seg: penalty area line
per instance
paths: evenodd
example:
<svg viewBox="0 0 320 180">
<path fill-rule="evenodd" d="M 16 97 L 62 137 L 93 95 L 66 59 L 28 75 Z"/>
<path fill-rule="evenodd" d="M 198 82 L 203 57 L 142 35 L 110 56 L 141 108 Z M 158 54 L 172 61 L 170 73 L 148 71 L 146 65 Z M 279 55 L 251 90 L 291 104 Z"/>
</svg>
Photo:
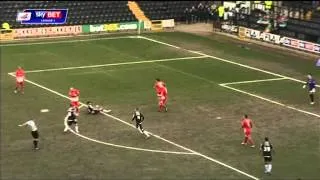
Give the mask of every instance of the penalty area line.
<svg viewBox="0 0 320 180">
<path fill-rule="evenodd" d="M 175 146 L 190 152 L 191 153 L 195 155 L 197 155 L 213 162 L 220 165 L 230 169 L 243 175 L 255 180 L 259 180 L 260 179 L 256 177 L 238 169 L 231 166 L 215 159 L 198 152 L 195 151 L 183 146 L 166 139 L 160 136 L 147 131 L 146 132 L 148 133 L 156 138 L 157 138 Z M 25 81 L 34 85 L 40 88 L 48 91 L 61 97 L 63 97 L 67 99 L 69 99 L 69 97 L 58 92 L 48 88 L 29 80 L 25 80 Z M 133 125 L 116 117 L 103 112 L 101 113 L 113 119 L 123 123 L 133 128 L 136 128 Z M 11 76 L 15 77 L 14 73 L 7 73 Z"/>
<path fill-rule="evenodd" d="M 255 80 L 245 81 L 241 81 L 226 83 L 218 84 L 221 85 L 227 85 L 242 84 L 251 83 L 264 82 L 273 81 L 284 80 L 288 79 L 285 77 L 281 77 L 283 78 L 277 78 L 267 79 Z"/>
<path fill-rule="evenodd" d="M 221 86 L 237 92 L 239 92 L 250 96 L 255 97 L 264 101 L 270 102 L 271 103 L 276 104 L 283 107 L 306 114 L 314 116 L 320 118 L 320 115 L 315 113 L 310 112 L 303 110 L 290 106 L 286 105 L 276 101 L 271 100 L 255 94 L 251 93 L 235 88 L 228 86 L 224 84 L 218 84 Z"/>
<path fill-rule="evenodd" d="M 57 68 L 47 69 L 37 70 L 33 70 L 25 71 L 25 73 L 35 73 L 40 72 L 59 71 L 64 70 L 83 69 L 90 68 L 107 67 L 112 66 L 129 65 L 136 64 L 153 63 L 160 62 L 175 61 L 193 59 L 198 59 L 205 58 L 208 56 L 192 56 L 188 57 L 175 58 L 159 59 L 153 60 L 135 61 L 118 63 L 102 64 L 96 65 L 78 66 L 71 67 Z M 15 72 L 11 72 L 9 73 L 13 73 Z"/>
<path fill-rule="evenodd" d="M 137 36 L 137 38 L 143 39 L 160 44 L 179 49 L 196 54 L 206 56 L 209 58 L 210 58 L 224 62 L 231 64 L 232 64 L 245 68 L 261 72 L 268 74 L 273 75 L 277 77 L 284 78 L 294 81 L 302 83 L 305 83 L 305 81 L 304 81 L 287 76 L 286 76 L 276 73 L 258 68 L 251 66 L 235 62 L 236 61 L 229 60 L 222 58 L 210 55 L 196 51 L 194 51 L 182 48 L 183 47 L 176 46 L 172 44 L 167 43 L 150 38 L 142 36 Z M 320 87 L 320 85 L 315 85 L 318 87 Z"/>
</svg>

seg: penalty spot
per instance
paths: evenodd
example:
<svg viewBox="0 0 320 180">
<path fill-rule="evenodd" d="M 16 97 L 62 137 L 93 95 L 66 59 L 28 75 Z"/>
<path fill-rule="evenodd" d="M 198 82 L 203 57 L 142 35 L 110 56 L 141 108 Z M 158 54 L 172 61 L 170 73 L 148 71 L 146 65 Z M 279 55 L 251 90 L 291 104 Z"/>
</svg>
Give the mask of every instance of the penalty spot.
<svg viewBox="0 0 320 180">
<path fill-rule="evenodd" d="M 41 109 L 40 112 L 45 113 L 45 112 L 49 112 L 49 109 Z"/>
</svg>

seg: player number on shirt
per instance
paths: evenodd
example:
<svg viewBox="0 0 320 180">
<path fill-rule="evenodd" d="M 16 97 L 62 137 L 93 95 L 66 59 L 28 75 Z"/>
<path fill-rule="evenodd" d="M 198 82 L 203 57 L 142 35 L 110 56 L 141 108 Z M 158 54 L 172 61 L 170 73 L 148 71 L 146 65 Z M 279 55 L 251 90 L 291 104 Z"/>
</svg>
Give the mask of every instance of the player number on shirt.
<svg viewBox="0 0 320 180">
<path fill-rule="evenodd" d="M 271 148 L 269 147 L 264 147 L 264 152 L 270 152 L 271 150 Z"/>
</svg>

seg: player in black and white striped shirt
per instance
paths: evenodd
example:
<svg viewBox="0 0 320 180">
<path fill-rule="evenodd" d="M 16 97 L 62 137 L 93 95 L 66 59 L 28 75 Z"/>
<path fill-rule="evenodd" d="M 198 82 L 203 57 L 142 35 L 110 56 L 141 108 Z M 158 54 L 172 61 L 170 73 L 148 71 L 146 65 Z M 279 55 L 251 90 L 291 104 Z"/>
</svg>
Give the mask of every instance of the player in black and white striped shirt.
<svg viewBox="0 0 320 180">
<path fill-rule="evenodd" d="M 29 127 L 31 130 L 31 134 L 33 138 L 33 142 L 34 148 L 35 150 L 39 150 L 38 144 L 39 140 L 39 136 L 38 129 L 34 121 L 32 120 L 30 120 L 22 124 L 18 125 L 18 126 L 22 127 L 23 126 L 29 126 Z"/>
<path fill-rule="evenodd" d="M 72 107 L 68 109 L 68 112 L 64 120 L 65 127 L 64 132 L 67 132 L 69 129 L 71 125 L 75 124 L 75 129 L 76 133 L 79 133 L 78 121 L 77 118 L 79 114 L 77 113 L 77 109 L 73 107 Z"/>
<path fill-rule="evenodd" d="M 264 158 L 265 166 L 265 173 L 270 174 L 271 174 L 272 166 L 272 153 L 274 153 L 273 147 L 271 143 L 269 142 L 269 138 L 267 137 L 265 137 L 265 141 L 261 144 L 260 149 Z"/>
<path fill-rule="evenodd" d="M 142 134 L 146 135 L 146 138 L 148 138 L 151 136 L 145 131 L 144 130 L 142 126 L 142 122 L 144 121 L 144 115 L 140 112 L 138 108 L 137 107 L 134 111 L 132 119 L 132 121 L 136 121 L 136 127 L 139 131 Z"/>
</svg>

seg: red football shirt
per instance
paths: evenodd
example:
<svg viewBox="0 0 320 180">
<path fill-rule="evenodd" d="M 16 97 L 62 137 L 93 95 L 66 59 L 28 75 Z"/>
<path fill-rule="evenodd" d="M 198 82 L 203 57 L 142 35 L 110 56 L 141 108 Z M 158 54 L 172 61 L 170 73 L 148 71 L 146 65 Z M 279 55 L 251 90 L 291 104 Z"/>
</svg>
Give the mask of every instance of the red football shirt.
<svg viewBox="0 0 320 180">
<path fill-rule="evenodd" d="M 24 77 L 25 75 L 25 73 L 23 69 L 21 68 L 20 68 L 16 70 L 16 77 Z"/>
<path fill-rule="evenodd" d="M 70 97 L 75 97 L 79 96 L 80 92 L 78 89 L 72 88 L 74 89 L 70 89 L 69 94 Z"/>
<path fill-rule="evenodd" d="M 242 128 L 247 129 L 251 129 L 252 127 L 252 123 L 251 119 L 246 118 L 248 119 L 243 119 L 241 123 L 242 127 Z"/>
<path fill-rule="evenodd" d="M 159 81 L 155 83 L 154 87 L 158 93 L 159 92 L 161 91 L 161 88 L 165 87 L 165 83 L 163 81 Z"/>
</svg>

